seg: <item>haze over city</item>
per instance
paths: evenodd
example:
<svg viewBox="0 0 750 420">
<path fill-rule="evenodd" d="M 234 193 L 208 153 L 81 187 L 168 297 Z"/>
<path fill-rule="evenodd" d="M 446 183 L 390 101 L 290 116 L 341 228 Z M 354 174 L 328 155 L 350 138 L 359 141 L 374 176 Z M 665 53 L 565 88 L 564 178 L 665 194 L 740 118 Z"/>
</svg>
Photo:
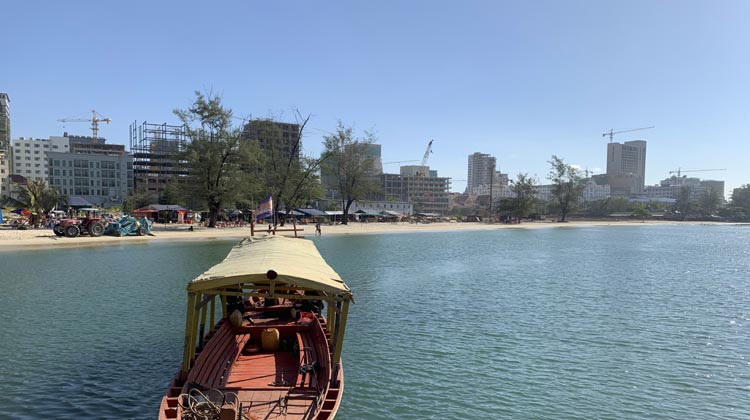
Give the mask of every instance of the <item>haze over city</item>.
<svg viewBox="0 0 750 420">
<path fill-rule="evenodd" d="M 496 156 L 499 170 L 512 175 L 525 171 L 545 183 L 551 154 L 601 174 L 606 166 L 606 131 L 655 126 L 651 129 L 617 137 L 615 141 L 648 140 L 646 185 L 655 184 L 676 169 L 724 168 L 728 170 L 699 176 L 726 181 L 726 194 L 750 180 L 745 158 L 750 150 L 746 137 L 750 90 L 747 48 L 750 30 L 745 23 L 750 7 L 748 2 L 539 2 L 529 3 L 481 2 L 457 3 L 441 2 L 313 3 L 300 1 L 269 4 L 257 2 L 228 2 L 208 8 L 201 2 L 116 4 L 11 2 L 4 5 L 6 42 L 0 70 L 0 90 L 11 98 L 12 137 L 45 138 L 67 132 L 90 136 L 88 123 L 59 123 L 60 118 L 85 117 L 92 108 L 113 121 L 99 130 L 109 143 L 128 144 L 128 126 L 134 121 L 177 123 L 171 110 L 189 106 L 196 90 L 217 92 L 237 116 L 268 117 L 294 122 L 293 108 L 313 115 L 304 143 L 306 153 L 318 155 L 322 135 L 335 130 L 337 120 L 354 125 L 359 132 L 375 131 L 384 162 L 421 159 L 430 138 L 435 140 L 429 166 L 454 179 L 452 191 L 464 191 L 468 155 L 476 151 Z M 397 164 L 383 169 L 397 172 Z"/>
</svg>

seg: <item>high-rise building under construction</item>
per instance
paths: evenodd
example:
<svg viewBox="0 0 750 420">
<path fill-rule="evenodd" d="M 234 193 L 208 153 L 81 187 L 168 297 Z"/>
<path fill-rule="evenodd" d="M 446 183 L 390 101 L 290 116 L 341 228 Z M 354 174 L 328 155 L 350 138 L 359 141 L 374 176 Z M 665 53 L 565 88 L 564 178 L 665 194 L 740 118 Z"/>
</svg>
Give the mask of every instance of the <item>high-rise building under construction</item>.
<svg viewBox="0 0 750 420">
<path fill-rule="evenodd" d="M 144 122 L 140 125 L 135 122 L 130 125 L 130 151 L 133 156 L 133 174 L 135 182 L 135 189 L 141 191 L 146 190 L 155 199 L 159 199 L 169 183 L 177 181 L 188 174 L 188 170 L 185 166 L 180 164 L 179 155 L 184 149 L 186 141 L 186 127 L 182 125 L 154 124 Z"/>
<path fill-rule="evenodd" d="M 635 140 L 622 143 L 611 142 L 607 144 L 607 179 L 610 186 L 612 195 L 617 195 L 624 196 L 641 193 L 644 189 L 645 181 L 646 141 L 642 140 Z"/>
</svg>

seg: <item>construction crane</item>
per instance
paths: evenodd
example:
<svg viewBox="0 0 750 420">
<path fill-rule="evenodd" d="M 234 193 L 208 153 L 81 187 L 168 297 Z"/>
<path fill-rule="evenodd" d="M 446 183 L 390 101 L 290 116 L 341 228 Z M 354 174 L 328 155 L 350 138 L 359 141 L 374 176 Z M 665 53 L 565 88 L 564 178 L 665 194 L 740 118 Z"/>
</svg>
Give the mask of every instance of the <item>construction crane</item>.
<svg viewBox="0 0 750 420">
<path fill-rule="evenodd" d="M 419 160 L 407 160 L 403 161 L 395 161 L 381 163 L 384 165 L 391 164 L 393 164 L 407 163 L 412 162 L 416 162 Z"/>
<path fill-rule="evenodd" d="M 679 169 L 673 171 L 669 171 L 669 175 L 676 173 L 679 178 L 683 172 L 698 172 L 717 171 L 723 171 L 727 170 L 726 168 L 718 169 L 692 169 L 684 170 L 680 168 L 677 168 Z"/>
<path fill-rule="evenodd" d="M 602 137 L 610 136 L 610 142 L 613 142 L 613 139 L 614 135 L 619 134 L 637 131 L 656 128 L 654 127 L 656 126 L 648 126 L 650 127 L 645 127 L 614 132 L 613 129 L 606 133 L 602 134 Z"/>
<path fill-rule="evenodd" d="M 429 157 L 432 152 L 432 145 L 434 140 L 430 140 L 420 165 L 423 168 L 427 166 L 427 164 Z M 427 173 L 422 172 L 418 172 L 416 176 L 420 176 L 424 177 L 427 176 Z"/>
<path fill-rule="evenodd" d="M 92 110 L 92 118 L 88 119 L 84 118 L 72 118 L 58 119 L 59 122 L 91 122 L 91 127 L 93 136 L 93 143 L 96 144 L 98 143 L 98 122 L 104 122 L 108 124 L 111 122 L 111 118 L 99 118 L 103 116 L 98 114 L 95 110 Z"/>
</svg>

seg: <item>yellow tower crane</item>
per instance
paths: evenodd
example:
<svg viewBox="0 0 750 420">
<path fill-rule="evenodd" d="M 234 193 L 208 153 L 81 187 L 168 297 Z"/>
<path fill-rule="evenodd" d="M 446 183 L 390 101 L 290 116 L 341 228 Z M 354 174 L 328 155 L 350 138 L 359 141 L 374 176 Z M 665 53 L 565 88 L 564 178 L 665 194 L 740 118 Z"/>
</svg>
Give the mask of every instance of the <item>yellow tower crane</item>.
<svg viewBox="0 0 750 420">
<path fill-rule="evenodd" d="M 92 118 L 89 119 L 85 118 L 66 118 L 57 120 L 60 122 L 91 122 L 91 128 L 93 136 L 93 143 L 96 144 L 98 143 L 98 122 L 104 122 L 108 124 L 111 122 L 111 118 L 104 118 L 94 110 L 91 110 Z"/>
</svg>

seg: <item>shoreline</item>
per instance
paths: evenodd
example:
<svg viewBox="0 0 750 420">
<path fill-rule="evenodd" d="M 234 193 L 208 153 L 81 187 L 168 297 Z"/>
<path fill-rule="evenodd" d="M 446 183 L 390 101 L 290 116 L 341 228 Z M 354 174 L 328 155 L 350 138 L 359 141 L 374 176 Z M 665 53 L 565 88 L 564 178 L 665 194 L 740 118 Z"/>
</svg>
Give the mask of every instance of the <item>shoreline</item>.
<svg viewBox="0 0 750 420">
<path fill-rule="evenodd" d="M 220 228 L 198 228 L 191 232 L 186 225 L 158 225 L 153 229 L 154 236 L 138 237 L 118 237 L 104 236 L 93 238 L 88 236 L 73 238 L 55 236 L 51 229 L 36 229 L 22 230 L 0 229 L 0 251 L 44 249 L 62 247 L 81 247 L 169 242 L 201 242 L 239 240 L 250 236 L 250 227 Z M 579 228 L 613 226 L 654 226 L 677 225 L 728 225 L 733 226 L 750 224 L 719 222 L 642 221 L 627 220 L 623 221 L 572 221 L 564 223 L 541 221 L 528 222 L 520 224 L 490 224 L 479 222 L 414 224 L 410 223 L 353 223 L 346 225 L 322 226 L 322 236 L 331 236 L 389 234 L 427 232 L 441 233 L 513 229 Z M 298 225 L 303 231 L 297 234 L 310 239 L 315 236 L 315 225 Z M 268 235 L 264 225 L 259 225 L 260 229 L 256 229 L 256 237 L 264 237 Z M 277 232 L 284 236 L 293 236 L 293 232 Z"/>
</svg>

